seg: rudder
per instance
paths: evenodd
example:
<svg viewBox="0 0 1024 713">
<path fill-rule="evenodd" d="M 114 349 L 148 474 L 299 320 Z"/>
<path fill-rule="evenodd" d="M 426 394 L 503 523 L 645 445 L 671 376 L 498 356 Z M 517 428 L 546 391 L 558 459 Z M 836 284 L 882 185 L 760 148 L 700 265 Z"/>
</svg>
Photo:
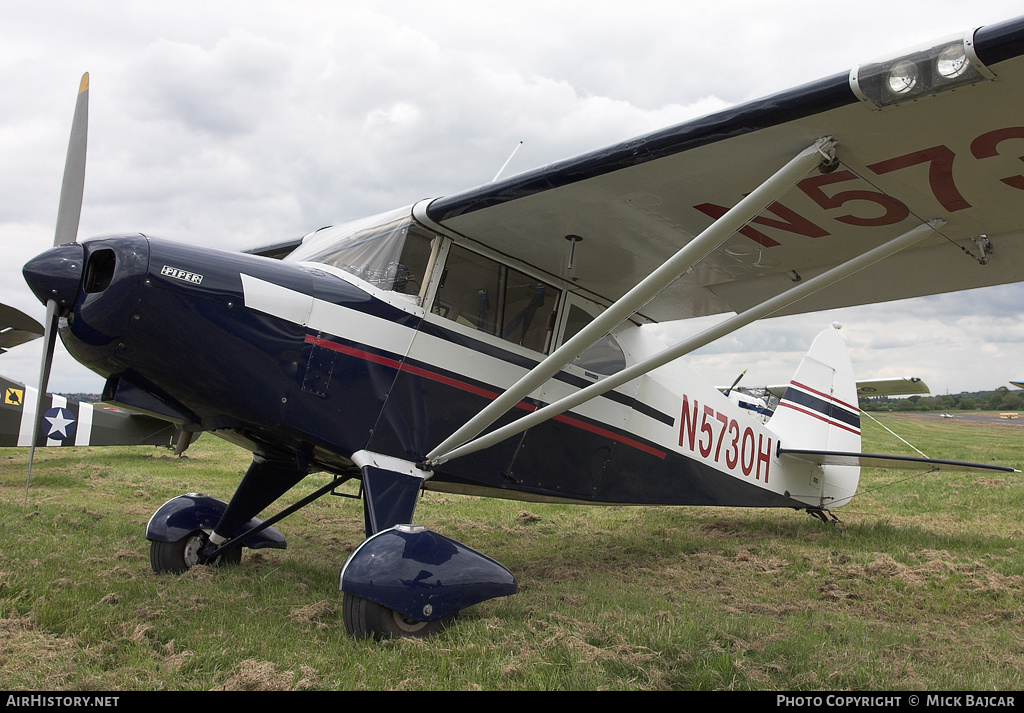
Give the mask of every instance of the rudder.
<svg viewBox="0 0 1024 713">
<path fill-rule="evenodd" d="M 845 342 L 836 327 L 827 329 L 818 334 L 806 356 L 802 360 L 768 424 L 769 428 L 776 433 L 782 446 L 792 449 L 826 450 L 837 452 L 859 453 L 861 448 L 860 415 L 855 377 Z M 859 466 L 822 465 L 821 502 L 823 507 L 838 507 L 849 501 L 856 492 L 860 471 Z"/>
</svg>

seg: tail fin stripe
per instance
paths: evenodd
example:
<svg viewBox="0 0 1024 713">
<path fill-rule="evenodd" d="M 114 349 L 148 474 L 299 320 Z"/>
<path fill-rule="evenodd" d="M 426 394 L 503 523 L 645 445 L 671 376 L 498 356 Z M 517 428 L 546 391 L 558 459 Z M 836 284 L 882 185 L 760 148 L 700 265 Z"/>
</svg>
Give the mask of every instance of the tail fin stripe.
<svg viewBox="0 0 1024 713">
<path fill-rule="evenodd" d="M 786 391 L 779 405 L 788 407 L 827 422 L 831 425 L 836 426 L 857 434 L 860 434 L 860 423 L 859 412 L 849 412 L 847 405 L 836 399 L 829 397 L 819 398 L 807 392 L 812 391 L 816 394 L 821 393 L 811 389 L 801 390 L 807 388 L 793 381 Z"/>
<path fill-rule="evenodd" d="M 829 394 L 826 394 L 822 392 L 795 381 L 791 381 L 789 385 L 802 389 L 834 403 L 844 407 L 850 411 L 859 414 L 859 406 L 849 404 Z"/>
<path fill-rule="evenodd" d="M 828 417 L 821 412 L 817 412 L 803 408 L 788 402 L 784 401 L 779 404 L 780 407 L 786 407 L 827 423 L 831 426 L 845 430 L 860 436 L 859 423 L 854 427 L 849 426 L 834 419 Z"/>
</svg>

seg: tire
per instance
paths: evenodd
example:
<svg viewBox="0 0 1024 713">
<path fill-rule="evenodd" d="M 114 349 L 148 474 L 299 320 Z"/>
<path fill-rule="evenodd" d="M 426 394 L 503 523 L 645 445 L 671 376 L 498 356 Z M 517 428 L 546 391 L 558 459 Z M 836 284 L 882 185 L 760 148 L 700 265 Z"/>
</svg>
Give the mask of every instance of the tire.
<svg viewBox="0 0 1024 713">
<path fill-rule="evenodd" d="M 343 601 L 343 618 L 347 632 L 355 638 L 379 640 L 397 638 L 426 638 L 442 631 L 454 620 L 455 615 L 428 622 L 420 622 L 409 619 L 395 611 L 367 599 L 345 593 Z"/>
<path fill-rule="evenodd" d="M 150 555 L 151 567 L 155 573 L 181 573 L 196 565 L 219 566 L 240 564 L 241 559 L 241 547 L 234 547 L 212 561 L 202 556 L 201 552 L 208 541 L 207 535 L 202 530 L 196 530 L 180 540 L 172 542 L 151 541 Z"/>
</svg>

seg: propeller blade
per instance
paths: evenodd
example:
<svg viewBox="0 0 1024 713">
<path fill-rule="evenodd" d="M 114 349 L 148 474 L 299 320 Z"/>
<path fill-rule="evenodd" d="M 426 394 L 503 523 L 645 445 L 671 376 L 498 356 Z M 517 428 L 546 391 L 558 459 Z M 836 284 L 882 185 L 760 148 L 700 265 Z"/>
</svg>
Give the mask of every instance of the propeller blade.
<svg viewBox="0 0 1024 713">
<path fill-rule="evenodd" d="M 735 380 L 729 388 L 725 390 L 724 394 L 727 396 L 731 393 L 732 390 L 736 388 L 741 379 L 745 376 L 747 370 L 744 370 Z"/>
<path fill-rule="evenodd" d="M 30 449 L 25 497 L 27 504 L 36 444 L 39 438 L 44 404 L 56 338 L 58 317 L 58 304 L 53 300 L 48 300 L 44 328 L 44 345 L 35 410 L 33 431 Z"/>
<path fill-rule="evenodd" d="M 76 243 L 83 201 L 87 145 L 89 76 L 86 72 L 81 79 L 73 120 L 65 166 L 57 215 L 54 246 Z M 36 444 L 40 434 L 42 415 L 55 346 L 60 308 L 56 300 L 48 299 L 46 303 L 46 316 L 44 324 L 44 339 L 32 440 L 30 449 L 25 498 L 27 504 Z"/>
<path fill-rule="evenodd" d="M 83 200 L 88 126 L 88 110 L 89 76 L 86 72 L 81 79 L 66 160 L 55 233 L 54 246 L 76 242 Z"/>
</svg>

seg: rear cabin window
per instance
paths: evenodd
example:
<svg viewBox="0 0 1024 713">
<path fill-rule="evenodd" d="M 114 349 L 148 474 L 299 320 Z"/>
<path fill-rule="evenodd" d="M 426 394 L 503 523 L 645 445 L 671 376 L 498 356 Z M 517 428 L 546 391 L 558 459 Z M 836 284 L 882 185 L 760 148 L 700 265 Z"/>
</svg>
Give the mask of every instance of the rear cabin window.
<svg viewBox="0 0 1024 713">
<path fill-rule="evenodd" d="M 603 375 L 613 374 L 625 368 L 626 362 L 624 354 L 617 342 L 611 334 L 607 334 L 578 356 L 572 363 L 585 370 L 590 371 Z M 562 339 L 562 343 L 568 340 L 594 319 L 592 315 L 575 305 L 571 305 L 567 316 L 566 325 Z"/>
<path fill-rule="evenodd" d="M 546 352 L 549 347 L 560 290 L 518 271 L 456 245 L 452 244 L 432 309 L 434 313 L 468 327 L 515 343 L 539 352 Z"/>
</svg>

